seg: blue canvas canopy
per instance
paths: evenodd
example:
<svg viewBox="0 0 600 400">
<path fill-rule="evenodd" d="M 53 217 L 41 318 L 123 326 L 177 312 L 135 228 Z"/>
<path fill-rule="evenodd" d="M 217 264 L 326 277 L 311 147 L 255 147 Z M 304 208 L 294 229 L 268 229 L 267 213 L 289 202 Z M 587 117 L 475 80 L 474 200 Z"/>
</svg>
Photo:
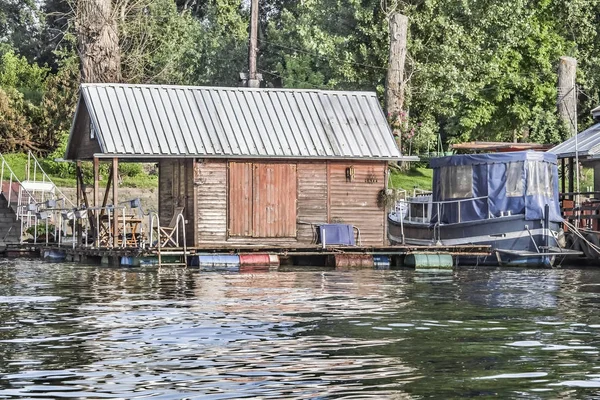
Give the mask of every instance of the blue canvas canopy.
<svg viewBox="0 0 600 400">
<path fill-rule="evenodd" d="M 554 154 L 531 151 L 516 152 L 487 154 L 457 155 L 433 159 L 430 166 L 434 169 L 433 178 L 433 198 L 434 204 L 431 222 L 435 224 L 438 220 L 438 208 L 441 222 L 445 224 L 480 220 L 512 214 L 524 214 L 526 220 L 539 220 L 544 218 L 544 205 L 549 204 L 549 221 L 562 222 L 558 197 L 558 177 L 557 158 Z"/>
</svg>

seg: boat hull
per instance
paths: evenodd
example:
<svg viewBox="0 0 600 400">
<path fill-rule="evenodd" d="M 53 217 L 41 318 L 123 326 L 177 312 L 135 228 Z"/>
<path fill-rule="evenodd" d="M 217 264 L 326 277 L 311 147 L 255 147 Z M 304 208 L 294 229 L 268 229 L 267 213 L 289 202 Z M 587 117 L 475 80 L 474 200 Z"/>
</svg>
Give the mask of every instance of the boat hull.
<svg viewBox="0 0 600 400">
<path fill-rule="evenodd" d="M 525 220 L 524 215 L 514 215 L 484 220 L 442 225 L 434 228 L 428 224 L 404 221 L 402 225 L 396 220 L 388 218 L 388 235 L 392 244 L 402 244 L 402 227 L 404 234 L 404 244 L 419 245 L 439 245 L 450 246 L 473 245 L 490 245 L 492 250 L 492 255 L 476 257 L 458 256 L 457 263 L 465 265 L 480 265 L 551 266 L 555 258 L 550 255 L 543 255 L 542 248 L 546 246 L 557 246 L 556 235 L 560 228 L 560 223 L 550 222 L 548 231 L 544 229 L 542 221 L 533 221 Z"/>
</svg>

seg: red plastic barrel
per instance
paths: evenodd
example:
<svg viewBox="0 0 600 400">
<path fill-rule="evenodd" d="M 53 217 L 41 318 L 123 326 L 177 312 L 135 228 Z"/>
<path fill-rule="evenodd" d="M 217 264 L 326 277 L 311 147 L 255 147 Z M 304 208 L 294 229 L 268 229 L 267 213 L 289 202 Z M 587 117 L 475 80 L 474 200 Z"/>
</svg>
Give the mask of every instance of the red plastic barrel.
<svg viewBox="0 0 600 400">
<path fill-rule="evenodd" d="M 334 256 L 335 268 L 373 268 L 374 266 L 373 256 L 366 254 L 336 254 Z"/>
<path fill-rule="evenodd" d="M 240 254 L 239 256 L 240 266 L 270 266 L 270 258 L 269 254 L 257 254 L 251 253 L 253 254 Z"/>
</svg>

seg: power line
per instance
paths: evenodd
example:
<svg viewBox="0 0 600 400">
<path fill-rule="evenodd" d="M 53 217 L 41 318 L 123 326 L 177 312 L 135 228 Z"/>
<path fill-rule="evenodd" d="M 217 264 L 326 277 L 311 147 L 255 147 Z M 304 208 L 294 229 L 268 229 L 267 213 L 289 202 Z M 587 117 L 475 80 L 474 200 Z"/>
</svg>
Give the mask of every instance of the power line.
<svg viewBox="0 0 600 400">
<path fill-rule="evenodd" d="M 377 66 L 361 63 L 345 60 L 338 59 L 301 49 L 282 45 L 268 41 L 263 39 L 259 39 L 259 41 L 268 44 L 284 49 L 290 50 L 306 54 L 329 61 L 345 62 L 349 63 L 353 65 L 360 66 L 373 69 L 384 70 L 388 69 L 385 67 Z"/>
<path fill-rule="evenodd" d="M 312 88 L 322 90 L 330 90 L 332 89 L 324 86 L 318 86 L 305 81 L 301 81 L 291 78 L 296 82 L 298 82 L 309 86 Z M 283 80 L 288 79 L 281 75 L 262 69 L 258 68 L 259 71 L 266 74 L 279 78 Z"/>
</svg>

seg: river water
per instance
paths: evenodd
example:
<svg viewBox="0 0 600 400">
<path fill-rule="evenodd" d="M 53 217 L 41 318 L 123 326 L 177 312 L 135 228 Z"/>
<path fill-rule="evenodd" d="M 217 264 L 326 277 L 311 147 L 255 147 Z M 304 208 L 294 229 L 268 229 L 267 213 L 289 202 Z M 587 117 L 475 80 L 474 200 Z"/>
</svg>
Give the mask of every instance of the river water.
<svg viewBox="0 0 600 400">
<path fill-rule="evenodd" d="M 451 273 L 421 273 L 410 270 L 379 270 L 283 269 L 276 271 L 200 271 L 196 269 L 114 268 L 78 264 L 0 259 L 0 398 L 158 398 L 162 399 L 313 398 L 442 399 L 466 397 L 537 398 L 600 398 L 600 268 L 547 270 L 460 268 Z"/>
</svg>

